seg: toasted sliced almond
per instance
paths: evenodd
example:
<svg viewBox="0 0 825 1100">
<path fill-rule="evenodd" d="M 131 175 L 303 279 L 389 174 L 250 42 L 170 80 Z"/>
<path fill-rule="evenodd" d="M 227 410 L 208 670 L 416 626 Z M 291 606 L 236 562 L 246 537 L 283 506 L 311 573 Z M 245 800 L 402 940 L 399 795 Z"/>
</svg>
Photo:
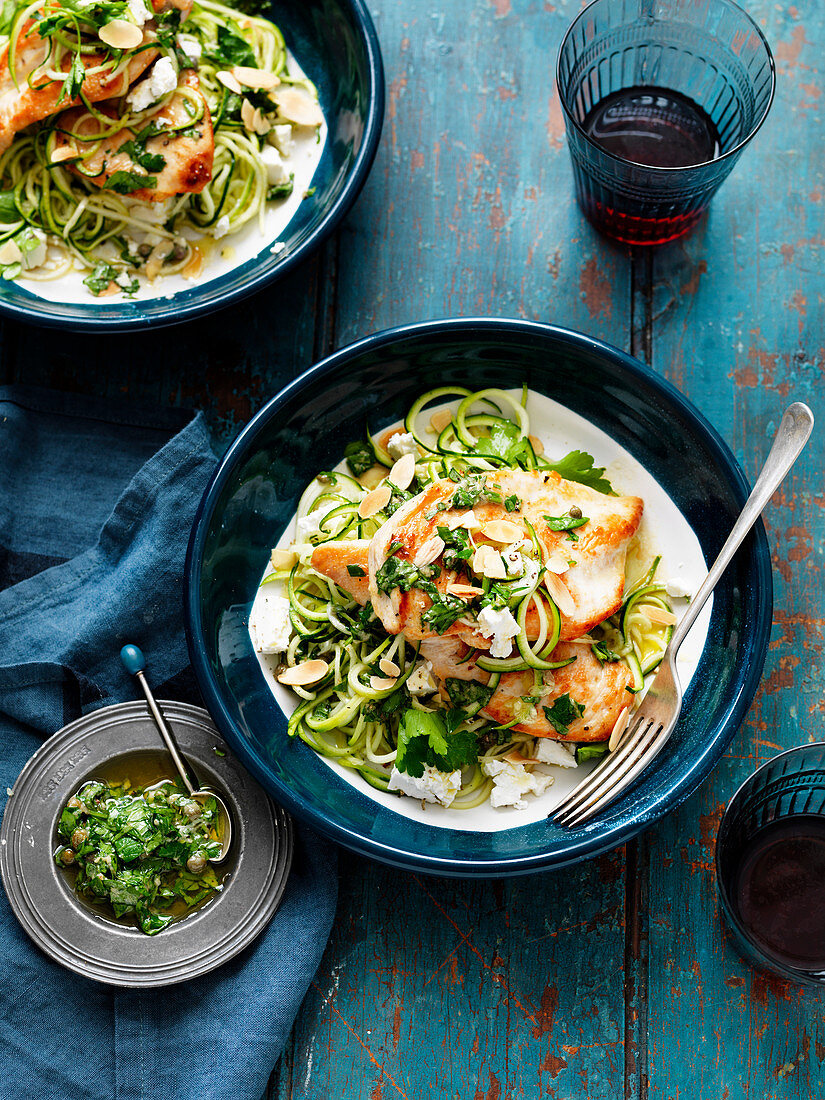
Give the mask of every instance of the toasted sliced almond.
<svg viewBox="0 0 825 1100">
<path fill-rule="evenodd" d="M 319 659 L 314 659 L 286 669 L 277 676 L 278 682 L 290 686 L 307 686 L 317 682 L 322 679 L 328 670 L 328 663 Z"/>
<path fill-rule="evenodd" d="M 433 563 L 441 554 L 445 548 L 444 540 L 438 536 L 434 536 L 423 543 L 419 548 L 413 558 L 413 564 L 418 567 L 422 567 Z"/>
<path fill-rule="evenodd" d="M 363 519 L 369 518 L 382 510 L 390 500 L 392 493 L 390 487 L 386 485 L 381 485 L 368 493 L 361 501 L 359 505 L 358 512 L 359 516 Z"/>
<path fill-rule="evenodd" d="M 298 562 L 298 554 L 289 549 L 274 549 L 271 554 L 270 561 L 273 568 L 277 570 L 291 569 Z"/>
<path fill-rule="evenodd" d="M 551 555 L 546 562 L 547 569 L 556 574 L 562 574 L 569 569 L 569 564 L 567 560 L 558 555 Z"/>
<path fill-rule="evenodd" d="M 482 526 L 481 533 L 491 541 L 504 545 L 508 545 L 521 540 L 525 534 L 519 525 L 507 520 L 492 520 Z"/>
<path fill-rule="evenodd" d="M 500 554 L 492 546 L 486 545 L 479 548 L 473 556 L 472 565 L 473 571 L 490 579 L 506 579 L 507 574 L 505 564 Z"/>
<path fill-rule="evenodd" d="M 551 572 L 546 572 L 544 579 L 544 583 L 546 588 L 562 615 L 569 617 L 574 615 L 576 611 L 576 606 L 574 601 L 565 585 L 556 575 Z"/>
<path fill-rule="evenodd" d="M 533 449 L 536 454 L 543 454 L 545 449 L 541 440 L 532 434 L 527 437 Z"/>
<path fill-rule="evenodd" d="M 387 470 L 384 466 L 375 464 L 358 477 L 360 484 L 368 489 L 374 489 L 387 477 Z"/>
<path fill-rule="evenodd" d="M 9 240 L 0 247 L 0 264 L 8 265 L 20 262 L 22 258 L 22 252 L 16 243 L 13 240 Z"/>
<path fill-rule="evenodd" d="M 68 144 L 54 149 L 51 155 L 50 162 L 52 164 L 60 163 L 69 159 L 75 158 L 80 155 L 72 145 Z"/>
<path fill-rule="evenodd" d="M 271 89 L 276 87 L 281 83 L 280 79 L 276 74 L 263 70 L 242 66 L 234 66 L 231 73 L 240 84 L 253 89 Z"/>
<path fill-rule="evenodd" d="M 625 707 L 620 713 L 615 723 L 609 739 L 608 749 L 611 753 L 617 748 L 628 725 L 630 716 L 630 707 Z"/>
<path fill-rule="evenodd" d="M 481 525 L 479 520 L 474 511 L 470 510 L 462 515 L 459 519 L 459 522 L 454 526 L 466 528 L 468 530 L 478 530 Z"/>
<path fill-rule="evenodd" d="M 643 604 L 638 606 L 639 612 L 645 615 L 651 622 L 666 625 L 675 625 L 678 621 L 675 614 L 652 605 Z"/>
<path fill-rule="evenodd" d="M 405 454 L 396 461 L 392 467 L 389 475 L 389 479 L 399 490 L 406 490 L 411 483 L 415 474 L 415 466 L 416 456 L 412 454 Z"/>
<path fill-rule="evenodd" d="M 272 127 L 270 123 L 263 113 L 260 108 L 256 108 L 253 114 L 253 128 L 254 132 L 262 136 L 268 134 Z"/>
<path fill-rule="evenodd" d="M 446 587 L 446 594 L 453 595 L 463 599 L 469 600 L 484 594 L 484 590 L 474 586 L 456 582 L 451 582 Z"/>
<path fill-rule="evenodd" d="M 99 29 L 98 35 L 101 41 L 116 49 L 134 49 L 143 42 L 143 31 L 135 23 L 120 19 L 114 19 Z"/>
<path fill-rule="evenodd" d="M 388 690 L 394 686 L 397 681 L 397 677 L 390 677 L 384 678 L 374 675 L 370 675 L 370 686 L 373 690 L 380 691 Z"/>
<path fill-rule="evenodd" d="M 254 130 L 254 123 L 255 109 L 252 104 L 248 99 L 244 98 L 241 105 L 241 119 L 246 129 L 252 133 Z"/>
<path fill-rule="evenodd" d="M 242 92 L 241 85 L 231 71 L 221 70 L 216 73 L 217 79 L 229 90 L 241 96 Z"/>
<path fill-rule="evenodd" d="M 452 413 L 448 410 L 441 410 L 433 414 L 430 419 L 429 426 L 434 433 L 440 434 L 452 420 Z"/>
<path fill-rule="evenodd" d="M 396 678 L 400 673 L 400 667 L 395 662 L 388 658 L 384 657 L 379 662 L 379 667 L 387 676 Z"/>
<path fill-rule="evenodd" d="M 324 120 L 323 114 L 317 102 L 305 90 L 295 87 L 286 87 L 278 90 L 272 97 L 277 104 L 279 115 L 297 125 L 304 126 L 320 126 Z"/>
</svg>

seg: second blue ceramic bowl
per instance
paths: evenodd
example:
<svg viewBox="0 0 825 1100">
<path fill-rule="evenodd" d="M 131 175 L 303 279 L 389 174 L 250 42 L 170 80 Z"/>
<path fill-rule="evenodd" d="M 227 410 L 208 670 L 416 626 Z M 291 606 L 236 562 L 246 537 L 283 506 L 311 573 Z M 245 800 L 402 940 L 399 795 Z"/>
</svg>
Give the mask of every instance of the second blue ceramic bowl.
<svg viewBox="0 0 825 1100">
<path fill-rule="evenodd" d="M 688 688 L 678 730 L 665 751 L 632 788 L 595 820 L 571 832 L 544 820 L 492 833 L 432 827 L 388 810 L 339 777 L 303 743 L 286 738 L 286 720 L 262 677 L 248 634 L 248 614 L 271 550 L 293 515 L 302 490 L 317 471 L 340 462 L 345 442 L 400 420 L 416 396 L 438 385 L 519 387 L 524 383 L 591 421 L 629 451 L 666 490 L 696 534 L 707 562 L 715 559 L 747 495 L 748 485 L 732 454 L 717 433 L 675 388 L 623 352 L 580 334 L 549 326 L 513 320 L 446 320 L 376 334 L 338 352 L 298 377 L 258 413 L 229 449 L 205 495 L 191 537 L 186 573 L 186 608 L 191 657 L 207 707 L 226 738 L 248 768 L 282 805 L 325 835 L 355 851 L 401 867 L 450 875 L 505 875 L 569 865 L 622 844 L 683 801 L 709 774 L 743 720 L 758 685 L 768 642 L 772 607 L 771 567 L 764 529 L 759 525 L 715 590 L 711 623 L 700 664 Z"/>
</svg>

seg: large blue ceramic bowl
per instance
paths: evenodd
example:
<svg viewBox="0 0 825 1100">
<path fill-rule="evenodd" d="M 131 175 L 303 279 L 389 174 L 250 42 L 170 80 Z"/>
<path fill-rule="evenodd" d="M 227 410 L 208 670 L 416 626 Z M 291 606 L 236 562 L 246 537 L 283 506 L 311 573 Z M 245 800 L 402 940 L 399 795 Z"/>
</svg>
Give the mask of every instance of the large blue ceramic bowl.
<svg viewBox="0 0 825 1100">
<path fill-rule="evenodd" d="M 198 283 L 167 298 L 128 301 L 120 298 L 90 299 L 81 303 L 46 301 L 13 282 L 0 283 L 0 311 L 25 321 L 80 331 L 140 330 L 180 322 L 223 307 L 288 274 L 330 234 L 350 208 L 366 180 L 378 146 L 384 114 L 384 78 L 379 42 L 364 0 L 271 0 L 271 19 L 280 27 L 290 50 L 317 87 L 328 128 L 328 139 L 313 180 L 314 193 L 305 199 L 286 228 L 278 235 L 285 248 L 276 256 L 270 252 L 272 241 L 268 239 L 256 256 L 217 279 Z"/>
<path fill-rule="evenodd" d="M 316 471 L 339 462 L 345 441 L 362 437 L 366 419 L 373 431 L 400 419 L 416 396 L 437 385 L 530 387 L 585 417 L 627 449 L 665 488 L 698 537 L 706 561 L 714 560 L 746 497 L 748 486 L 738 464 L 717 433 L 675 388 L 623 352 L 582 335 L 555 327 L 513 320 L 447 320 L 381 332 L 336 353 L 296 379 L 258 413 L 229 449 L 204 497 L 191 537 L 187 567 L 186 611 L 192 660 L 209 712 L 242 761 L 279 802 L 327 836 L 353 850 L 399 866 L 448 875 L 504 875 L 567 865 L 620 845 L 682 802 L 712 770 L 746 713 L 759 681 L 768 640 L 772 606 L 771 566 L 764 532 L 760 524 L 716 588 L 709 632 L 698 669 L 689 686 L 677 733 L 648 772 L 599 818 L 572 832 L 543 821 L 492 833 L 446 829 L 413 821 L 381 806 L 340 778 L 302 742 L 286 738 L 286 721 L 263 678 L 248 636 L 248 614 L 271 549 L 294 514 L 299 496 Z"/>
</svg>

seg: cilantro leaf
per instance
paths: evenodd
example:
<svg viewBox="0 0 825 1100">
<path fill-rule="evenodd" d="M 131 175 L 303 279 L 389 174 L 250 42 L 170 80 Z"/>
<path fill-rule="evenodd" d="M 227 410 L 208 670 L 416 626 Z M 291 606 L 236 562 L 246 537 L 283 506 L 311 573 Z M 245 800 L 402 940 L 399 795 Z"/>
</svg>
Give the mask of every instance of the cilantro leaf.
<svg viewBox="0 0 825 1100">
<path fill-rule="evenodd" d="M 206 57 L 220 65 L 231 67 L 236 66 L 258 68 L 253 48 L 242 38 L 220 24 L 217 31 L 217 43 L 206 53 Z M 181 13 L 177 12 L 179 18 Z"/>
<path fill-rule="evenodd" d="M 551 707 L 543 707 L 547 720 L 559 734 L 566 735 L 569 729 L 569 725 L 584 713 L 585 705 L 579 703 L 571 698 L 568 692 L 558 698 Z"/>
<path fill-rule="evenodd" d="M 440 771 L 448 772 L 475 762 L 478 755 L 478 743 L 475 733 L 469 730 L 449 732 L 443 718 L 437 713 L 409 709 L 403 714 L 398 737 L 398 751 L 395 764 L 398 770 L 417 778 L 422 777 L 426 764 Z"/>
<path fill-rule="evenodd" d="M 573 450 L 557 462 L 548 464 L 545 468 L 554 470 L 567 480 L 577 482 L 588 486 L 602 493 L 609 494 L 613 492 L 612 484 L 604 476 L 605 468 L 594 467 L 594 458 L 585 452 Z"/>
<path fill-rule="evenodd" d="M 504 500 L 505 509 L 510 513 L 515 511 L 521 508 L 522 502 L 516 494 L 512 494 Z"/>
<path fill-rule="evenodd" d="M 347 564 L 347 573 L 352 577 L 365 577 L 367 572 L 360 566 L 351 564 Z"/>
<path fill-rule="evenodd" d="M 118 151 L 129 157 L 134 163 L 150 172 L 161 172 L 166 166 L 167 161 L 162 155 L 149 153 L 146 149 L 145 140 L 141 141 L 140 135 L 133 140 L 128 141 L 122 144 Z"/>
<path fill-rule="evenodd" d="M 112 190 L 119 194 L 126 195 L 142 189 L 154 189 L 157 185 L 157 177 L 149 175 L 145 175 L 119 170 L 112 174 L 104 185 L 104 189 Z"/>
</svg>

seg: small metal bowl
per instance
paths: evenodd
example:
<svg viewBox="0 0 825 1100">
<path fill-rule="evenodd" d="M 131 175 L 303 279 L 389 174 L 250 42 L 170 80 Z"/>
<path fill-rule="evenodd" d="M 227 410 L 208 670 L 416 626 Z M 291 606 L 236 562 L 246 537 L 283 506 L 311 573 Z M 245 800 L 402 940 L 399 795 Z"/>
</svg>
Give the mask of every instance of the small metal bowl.
<svg viewBox="0 0 825 1100">
<path fill-rule="evenodd" d="M 125 703 L 98 710 L 61 729 L 38 750 L 23 770 L 8 801 L 0 832 L 0 875 L 14 913 L 31 939 L 57 963 L 83 976 L 114 986 L 153 987 L 172 985 L 211 971 L 236 955 L 262 932 L 280 905 L 292 861 L 293 835 L 290 817 L 274 804 L 229 752 L 207 713 L 199 707 L 169 701 L 160 703 L 182 749 L 203 781 L 223 791 L 237 827 L 222 889 L 206 904 L 152 936 L 93 909 L 76 895 L 66 873 L 56 865 L 53 854 L 58 845 L 57 822 L 67 800 L 82 783 L 119 759 L 162 749 L 156 729 L 144 703 Z M 170 759 L 169 777 L 175 773 Z"/>
</svg>

